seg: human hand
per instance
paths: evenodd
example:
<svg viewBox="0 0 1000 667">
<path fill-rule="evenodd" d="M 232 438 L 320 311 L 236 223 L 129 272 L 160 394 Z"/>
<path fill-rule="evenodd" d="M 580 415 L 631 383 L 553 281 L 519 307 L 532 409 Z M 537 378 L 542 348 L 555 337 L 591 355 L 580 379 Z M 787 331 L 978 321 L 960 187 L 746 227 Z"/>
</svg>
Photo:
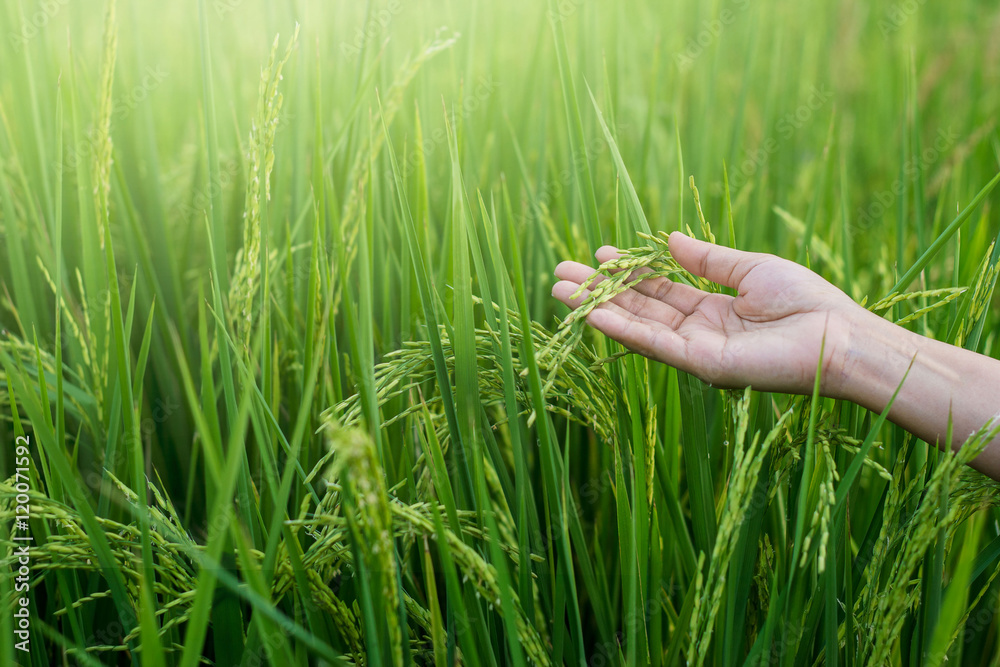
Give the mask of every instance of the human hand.
<svg viewBox="0 0 1000 667">
<path fill-rule="evenodd" d="M 822 348 L 821 394 L 840 397 L 847 372 L 852 333 L 863 320 L 866 327 L 885 322 L 867 311 L 836 287 L 799 264 L 767 254 L 745 252 L 710 244 L 674 231 L 669 238 L 669 250 L 676 261 L 689 273 L 737 290 L 737 296 L 708 292 L 661 277 L 646 279 L 588 314 L 587 323 L 634 351 L 690 373 L 715 386 L 732 389 L 753 386 L 756 390 L 811 394 Z M 559 264 L 554 273 L 560 279 L 551 294 L 574 309 L 583 303 L 590 291 L 573 300 L 572 294 L 594 273 L 594 268 L 568 260 Z M 600 263 L 616 258 L 620 251 L 605 245 L 594 254 Z"/>
</svg>

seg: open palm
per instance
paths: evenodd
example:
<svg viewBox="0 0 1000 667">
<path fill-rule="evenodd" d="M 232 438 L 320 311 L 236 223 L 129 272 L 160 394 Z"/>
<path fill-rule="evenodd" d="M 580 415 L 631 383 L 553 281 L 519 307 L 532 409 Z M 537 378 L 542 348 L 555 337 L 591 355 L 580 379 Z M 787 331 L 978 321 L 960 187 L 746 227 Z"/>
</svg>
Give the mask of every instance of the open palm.
<svg viewBox="0 0 1000 667">
<path fill-rule="evenodd" d="M 717 387 L 736 388 L 752 385 L 757 390 L 811 393 L 822 349 L 824 383 L 832 387 L 845 370 L 840 362 L 849 343 L 850 321 L 859 312 L 869 314 L 843 292 L 803 266 L 771 255 L 745 252 L 706 243 L 674 231 L 668 242 L 673 258 L 690 273 L 737 290 L 738 296 L 706 292 L 665 278 L 648 278 L 590 313 L 586 322 L 630 349 L 690 373 Z M 553 295 L 571 307 L 581 305 L 588 292 L 574 301 L 571 296 L 595 269 L 575 262 L 562 262 L 554 273 L 562 280 L 553 287 Z M 606 245 L 595 254 L 600 263 L 617 257 L 619 250 Z"/>
</svg>

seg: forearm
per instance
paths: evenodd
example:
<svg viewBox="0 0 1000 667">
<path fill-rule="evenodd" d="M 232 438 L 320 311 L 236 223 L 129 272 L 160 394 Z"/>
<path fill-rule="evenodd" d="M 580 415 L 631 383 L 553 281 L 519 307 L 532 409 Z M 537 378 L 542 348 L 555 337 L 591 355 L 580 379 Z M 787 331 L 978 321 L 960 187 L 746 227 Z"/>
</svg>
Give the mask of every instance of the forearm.
<svg viewBox="0 0 1000 667">
<path fill-rule="evenodd" d="M 900 383 L 906 378 L 889 413 L 890 420 L 926 441 L 943 448 L 947 441 L 949 410 L 952 418 L 953 447 L 958 447 L 985 424 L 1000 414 L 1000 361 L 913 333 L 870 313 L 859 313 L 857 325 L 852 327 L 846 343 L 839 375 L 830 378 L 828 395 L 853 401 L 873 411 L 881 412 L 889 402 Z M 993 439 L 971 466 L 1000 481 L 1000 437 Z"/>
</svg>

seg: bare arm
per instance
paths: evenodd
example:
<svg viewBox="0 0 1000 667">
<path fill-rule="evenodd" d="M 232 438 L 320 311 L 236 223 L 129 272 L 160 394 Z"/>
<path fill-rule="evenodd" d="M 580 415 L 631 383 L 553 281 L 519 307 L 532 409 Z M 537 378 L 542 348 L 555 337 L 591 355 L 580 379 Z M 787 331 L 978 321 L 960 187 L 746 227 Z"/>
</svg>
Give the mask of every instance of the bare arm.
<svg viewBox="0 0 1000 667">
<path fill-rule="evenodd" d="M 803 266 L 771 255 L 743 252 L 699 241 L 675 232 L 669 238 L 671 254 L 688 272 L 737 290 L 737 297 L 709 293 L 663 278 L 647 279 L 589 314 L 588 323 L 635 351 L 691 373 L 716 386 L 732 388 L 751 386 L 759 390 L 811 394 L 822 348 L 821 392 L 826 396 L 850 400 L 876 412 L 884 409 L 913 360 L 912 368 L 890 412 L 890 420 L 925 440 L 942 446 L 946 440 L 949 407 L 952 412 L 954 445 L 958 446 L 1000 411 L 1000 361 L 914 334 L 867 311 L 834 286 Z M 593 272 L 593 268 L 573 262 L 562 262 L 555 271 L 561 281 L 554 286 L 552 294 L 573 308 L 581 303 L 570 296 Z M 1000 441 L 997 437 L 971 465 L 1000 481 Z M 595 254 L 600 262 L 613 258 L 619 251 L 607 245 Z"/>
<path fill-rule="evenodd" d="M 850 400 L 874 411 L 883 410 L 902 379 L 912 358 L 913 365 L 889 413 L 890 420 L 926 441 L 943 447 L 947 439 L 949 408 L 953 422 L 953 442 L 956 447 L 990 420 L 1000 416 L 1000 361 L 983 355 L 915 334 L 864 310 L 851 329 L 851 339 L 846 347 L 840 378 L 831 378 L 824 390 L 826 395 Z M 1000 438 L 996 438 L 973 462 L 971 466 L 1000 481 Z"/>
</svg>

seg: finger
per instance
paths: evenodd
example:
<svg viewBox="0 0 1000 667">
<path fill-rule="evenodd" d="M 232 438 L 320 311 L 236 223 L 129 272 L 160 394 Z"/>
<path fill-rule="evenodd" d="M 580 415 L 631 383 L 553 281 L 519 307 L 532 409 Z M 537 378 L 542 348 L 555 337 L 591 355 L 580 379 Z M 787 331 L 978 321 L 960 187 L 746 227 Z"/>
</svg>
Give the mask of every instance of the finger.
<svg viewBox="0 0 1000 667">
<path fill-rule="evenodd" d="M 580 285 L 574 281 L 564 280 L 558 282 L 553 286 L 552 295 L 566 305 L 574 309 L 582 305 L 591 294 L 589 289 L 580 290 Z M 660 321 L 650 320 L 639 311 L 628 310 L 620 304 L 612 302 L 601 303 L 595 310 L 606 309 L 614 313 L 619 317 L 631 321 L 641 320 L 649 324 L 661 327 L 668 323 Z"/>
<path fill-rule="evenodd" d="M 682 283 L 676 282 L 664 277 L 646 279 L 638 283 L 634 288 L 652 300 L 663 302 L 686 316 L 690 315 L 695 312 L 705 299 L 713 296 L 712 294 Z"/>
<path fill-rule="evenodd" d="M 656 277 L 643 279 L 631 288 L 652 299 L 663 302 L 675 309 L 686 316 L 692 314 L 708 293 L 691 286 L 676 282 L 664 277 Z M 602 263 L 613 260 L 623 254 L 615 247 L 609 245 L 600 247 L 594 256 Z M 652 273 L 651 269 L 643 267 L 632 272 L 629 279 L 634 280 L 643 274 Z"/>
<path fill-rule="evenodd" d="M 586 294 L 579 298 L 570 299 L 574 292 L 566 292 L 569 286 L 556 284 L 552 289 L 552 295 L 559 299 L 572 308 L 578 307 L 594 288 L 608 279 L 599 274 L 594 276 L 594 269 L 578 262 L 563 262 L 556 267 L 556 277 L 567 283 L 576 285 L 576 290 L 592 276 L 595 277 L 587 285 Z M 675 326 L 674 320 L 679 316 L 678 312 L 672 308 L 661 303 L 648 302 L 648 299 L 641 294 L 629 289 L 615 296 L 611 301 L 628 310 L 639 312 L 647 310 L 649 315 L 654 318 L 661 318 Z"/>
<path fill-rule="evenodd" d="M 765 262 L 775 259 L 773 255 L 745 252 L 697 240 L 676 231 L 669 236 L 669 248 L 672 255 L 681 266 L 693 274 L 703 277 L 715 283 L 736 289 L 747 274 L 754 268 Z"/>
<path fill-rule="evenodd" d="M 615 260 L 626 255 L 614 246 L 606 245 L 598 249 L 595 253 L 595 257 L 600 264 Z M 652 270 L 646 267 L 642 267 L 632 271 L 629 277 L 630 281 L 634 280 L 642 274 L 648 273 Z M 614 274 L 620 273 L 624 269 L 611 269 L 609 273 Z"/>
<path fill-rule="evenodd" d="M 641 314 L 647 318 L 675 328 L 683 321 L 684 315 L 668 303 L 650 298 L 635 289 L 628 289 L 612 298 L 611 302 L 632 313 Z M 556 283 L 551 294 L 573 308 L 578 307 L 590 292 L 575 299 L 571 298 L 575 292 L 593 273 L 593 268 L 574 262 L 567 261 L 560 264 L 555 273 L 565 284 Z M 603 276 L 593 279 L 588 286 L 591 290 L 605 280 Z M 568 292 L 570 284 L 575 287 Z"/>
<path fill-rule="evenodd" d="M 613 307 L 596 309 L 587 316 L 587 323 L 635 352 L 701 378 L 720 388 L 744 388 L 750 383 L 746 372 L 738 373 L 724 363 L 720 365 L 720 357 L 726 357 L 730 343 L 726 340 L 719 340 L 718 335 L 711 332 L 695 337 L 684 337 L 675 330 Z M 756 377 L 766 377 L 772 375 L 776 364 L 772 364 L 756 373 Z M 734 349 L 727 354 L 740 356 L 738 352 Z M 769 386 L 762 382 L 761 387 Z"/>
<path fill-rule="evenodd" d="M 606 245 L 598 249 L 595 253 L 595 257 L 600 264 L 615 260 L 626 255 L 626 254 L 614 246 Z M 652 271 L 649 268 L 644 267 L 633 270 L 630 279 L 634 276 Z M 623 269 L 612 269 L 610 273 L 618 273 Z"/>
<path fill-rule="evenodd" d="M 596 270 L 592 267 L 573 261 L 565 261 L 557 265 L 554 273 L 558 279 L 575 282 L 582 285 L 595 274 Z M 606 278 L 598 274 L 587 286 L 592 289 Z"/>
<path fill-rule="evenodd" d="M 624 254 L 617 247 L 610 245 L 606 245 L 599 248 L 595 253 L 595 257 L 601 264 L 616 259 Z"/>
<path fill-rule="evenodd" d="M 573 309 L 578 308 L 590 296 L 590 290 L 583 290 L 581 294 L 575 298 L 573 296 L 580 289 L 580 284 L 570 280 L 561 280 L 554 285 L 552 289 L 552 296 L 556 298 L 563 303 Z"/>
<path fill-rule="evenodd" d="M 669 304 L 663 301 L 651 298 L 634 288 L 630 288 L 614 297 L 611 302 L 629 313 L 641 317 L 646 320 L 663 324 L 675 330 L 683 322 L 685 315 Z M 637 286 L 642 284 L 643 280 Z"/>
<path fill-rule="evenodd" d="M 587 317 L 587 323 L 605 334 L 621 343 L 633 351 L 687 371 L 687 341 L 673 329 L 648 320 L 640 315 L 612 307 L 594 309 Z"/>
</svg>

